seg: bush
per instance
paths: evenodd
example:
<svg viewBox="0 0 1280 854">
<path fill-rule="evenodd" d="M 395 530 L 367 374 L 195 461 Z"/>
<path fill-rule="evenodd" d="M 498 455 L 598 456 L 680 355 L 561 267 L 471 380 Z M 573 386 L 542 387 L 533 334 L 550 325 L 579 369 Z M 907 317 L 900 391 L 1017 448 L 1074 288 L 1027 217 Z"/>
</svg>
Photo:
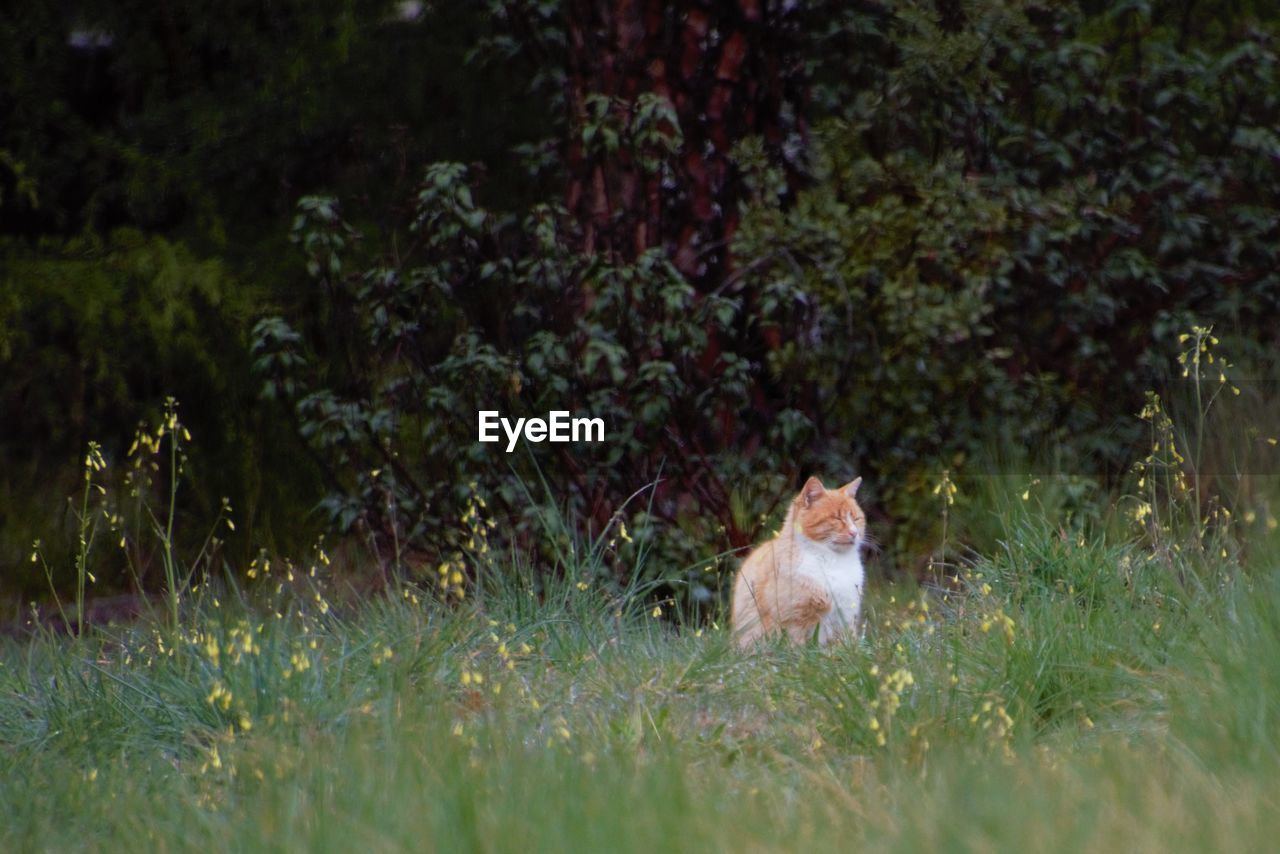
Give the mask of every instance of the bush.
<svg viewBox="0 0 1280 854">
<path fill-rule="evenodd" d="M 665 573 L 705 557 L 707 543 L 748 544 L 799 468 L 752 463 L 765 446 L 779 458 L 802 447 L 810 427 L 797 410 L 770 419 L 754 409 L 751 361 L 723 345 L 748 326 L 739 298 L 698 295 L 659 250 L 644 253 L 632 263 L 610 263 L 572 253 L 555 209 L 539 207 L 517 224 L 476 206 L 460 164 L 431 166 L 418 200 L 415 236 L 421 243 L 412 262 L 347 273 L 351 231 L 332 200 L 304 199 L 295 230 L 311 271 L 318 277 L 337 316 L 326 327 L 348 332 L 334 340 L 297 333 L 281 318 L 267 318 L 255 328 L 256 363 L 271 397 L 296 393 L 301 430 L 322 455 L 334 461 L 337 486 L 324 503 L 339 528 L 362 530 L 388 560 L 401 564 L 400 544 L 419 552 L 416 566 L 466 548 L 471 535 L 461 520 L 464 503 L 474 490 L 512 521 L 502 538 L 528 544 L 545 500 L 525 488 L 544 479 L 551 502 L 599 534 L 624 510 L 633 530 L 643 535 L 656 522 L 684 526 L 686 537 L 663 547 Z M 497 409 L 514 418 L 564 409 L 605 420 L 606 442 L 592 445 L 543 445 L 515 454 L 475 441 L 479 409 Z M 615 581 L 626 583 L 636 554 L 623 537 L 614 565 Z M 304 341 L 326 346 L 308 359 Z M 566 544 L 542 543 L 547 558 Z"/>
<path fill-rule="evenodd" d="M 1135 3 L 1098 13 L 997 3 L 967 5 L 968 17 L 950 30 L 934 22 L 930 4 L 912 5 L 859 31 L 873 53 L 892 58 L 875 79 L 837 100 L 845 106 L 815 132 L 813 184 L 790 208 L 776 203 L 767 172 L 746 146 L 741 161 L 760 189 L 737 244 L 744 293 L 781 296 L 782 315 L 769 306 L 783 341 L 818 341 L 817 346 L 778 346 L 772 364 L 788 386 L 812 382 L 819 388 L 820 435 L 829 437 L 833 459 L 852 459 L 884 488 L 885 507 L 900 522 L 917 515 L 940 466 L 980 457 L 992 446 L 1022 449 L 1080 473 L 1117 473 L 1134 451 L 1144 390 L 1167 385 L 1179 338 L 1198 322 L 1233 336 L 1232 351 L 1256 358 L 1274 344 L 1280 309 L 1277 201 L 1280 197 L 1278 65 L 1274 40 L 1242 16 L 1222 23 L 1235 39 L 1223 47 L 1217 25 L 1198 39 L 1160 24 L 1160 14 Z M 919 538 L 919 527 L 899 526 L 900 542 Z"/>
<path fill-rule="evenodd" d="M 1196 322 L 1242 338 L 1233 351 L 1265 352 L 1280 314 L 1277 255 L 1277 61 L 1272 40 L 1241 16 L 1199 39 L 1159 25 L 1157 14 L 1134 4 L 1098 13 L 989 1 L 937 23 L 932 3 L 843 13 L 811 40 L 816 97 L 834 110 L 811 134 L 809 188 L 796 194 L 759 139 L 739 143 L 734 163 L 753 200 L 734 239 L 731 273 L 715 287 L 694 287 L 657 248 L 632 259 L 577 255 L 581 241 L 563 210 L 537 206 L 521 219 L 497 216 L 476 203 L 467 169 L 447 162 L 428 168 L 407 244 L 364 270 L 334 199 L 305 199 L 295 229 L 320 288 L 325 324 L 297 331 L 277 317 L 257 326 L 255 350 L 268 395 L 295 393 L 302 432 L 334 465 L 328 514 L 343 529 L 359 528 L 398 569 L 466 552 L 473 538 L 462 518 L 475 494 L 496 505 L 505 541 L 542 550 L 554 567 L 555 544 L 534 544 L 528 526 L 550 500 L 599 535 L 622 513 L 661 550 L 657 565 L 696 600 L 711 595 L 716 554 L 757 541 L 803 474 L 816 470 L 833 479 L 865 473 L 881 531 L 891 522 L 894 560 L 910 561 L 933 541 L 941 468 L 971 468 L 990 446 L 1019 448 L 1024 461 L 1044 454 L 1078 473 L 1121 474 L 1138 446 L 1142 392 L 1166 380 L 1179 337 Z M 606 419 L 608 439 L 602 446 L 539 446 L 515 456 L 475 441 L 475 412 L 483 408 L 523 417 L 561 408 Z M 852 41 L 867 48 L 851 68 L 833 66 L 831 46 Z M 611 571 L 627 581 L 636 556 L 622 540 Z"/>
</svg>

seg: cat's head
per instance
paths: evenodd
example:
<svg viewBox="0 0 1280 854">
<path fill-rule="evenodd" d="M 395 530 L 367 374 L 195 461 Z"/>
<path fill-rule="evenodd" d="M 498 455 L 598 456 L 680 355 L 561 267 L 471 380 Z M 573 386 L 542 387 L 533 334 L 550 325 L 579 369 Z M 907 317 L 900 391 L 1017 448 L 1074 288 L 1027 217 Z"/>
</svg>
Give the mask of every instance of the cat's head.
<svg viewBox="0 0 1280 854">
<path fill-rule="evenodd" d="M 839 489 L 827 489 L 817 477 L 810 477 L 793 503 L 794 521 L 806 537 L 837 552 L 845 552 L 859 547 L 864 543 L 866 535 L 866 517 L 855 497 L 861 482 L 860 476 Z"/>
</svg>

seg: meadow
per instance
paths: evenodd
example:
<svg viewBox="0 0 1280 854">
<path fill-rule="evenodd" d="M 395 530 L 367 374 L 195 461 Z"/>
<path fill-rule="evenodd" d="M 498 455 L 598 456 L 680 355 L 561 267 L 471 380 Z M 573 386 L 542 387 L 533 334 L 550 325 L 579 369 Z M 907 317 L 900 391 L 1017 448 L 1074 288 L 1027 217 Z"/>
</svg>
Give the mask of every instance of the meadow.
<svg viewBox="0 0 1280 854">
<path fill-rule="evenodd" d="M 1270 850 L 1280 838 L 1280 386 L 1280 50 L 1280 4 L 905 0 L 895 3 L 359 2 L 186 3 L 161 16 L 143 2 L 17 4 L 0 29 L 0 850 L 697 850 Z M 807 476 L 862 478 L 873 537 L 865 626 L 844 645 L 736 649 L 725 620 L 731 573 Z M 488 442 L 488 411 L 518 419 L 561 412 L 605 430 L 604 442 Z"/>
<path fill-rule="evenodd" d="M 241 584 L 209 581 L 185 592 L 176 616 L 161 606 L 152 620 L 87 629 L 79 638 L 37 628 L 34 638 L 0 640 L 0 847 L 6 850 L 653 850 L 795 850 L 822 844 L 857 850 L 1265 850 L 1280 831 L 1274 782 L 1280 769 L 1280 538 L 1269 514 L 1225 526 L 1176 527 L 1175 500 L 1153 509 L 1136 496 L 1118 500 L 1097 519 L 1072 522 L 1065 479 L 990 478 L 954 507 L 954 486 L 940 485 L 939 502 L 959 531 L 968 516 L 994 530 L 991 551 L 947 556 L 936 585 L 873 583 L 864 635 L 847 645 L 737 651 L 722 620 L 695 620 L 649 595 L 643 582 L 619 593 L 594 582 L 607 540 L 577 542 L 557 574 L 538 573 L 517 554 L 490 555 L 491 571 L 453 594 L 403 583 L 376 597 L 340 603 L 322 547 L 303 562 L 257 561 Z"/>
</svg>

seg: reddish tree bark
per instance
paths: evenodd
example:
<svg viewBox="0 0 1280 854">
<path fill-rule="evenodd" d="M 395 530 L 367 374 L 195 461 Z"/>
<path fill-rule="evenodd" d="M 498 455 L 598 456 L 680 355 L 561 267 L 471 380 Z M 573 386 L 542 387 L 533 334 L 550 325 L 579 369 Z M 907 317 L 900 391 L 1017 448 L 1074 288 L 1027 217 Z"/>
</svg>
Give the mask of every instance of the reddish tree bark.
<svg viewBox="0 0 1280 854">
<path fill-rule="evenodd" d="M 569 0 L 565 6 L 567 41 L 566 99 L 571 118 L 566 160 L 569 178 L 566 205 L 583 227 L 583 251 L 607 253 L 623 261 L 657 245 L 666 249 L 684 274 L 701 287 L 714 287 L 733 269 L 729 246 L 738 224 L 742 184 L 730 158 L 732 147 L 744 137 L 759 135 L 773 159 L 795 177 L 784 155 L 787 139 L 804 134 L 802 70 L 795 48 L 798 37 L 798 3 L 739 0 L 712 3 L 707 0 Z M 663 97 L 674 109 L 684 141 L 665 173 L 645 169 L 639 153 L 623 145 L 610 153 L 584 144 L 581 132 L 589 118 L 592 96 L 607 96 L 611 118 L 619 128 L 629 127 L 638 98 L 647 92 Z"/>
</svg>

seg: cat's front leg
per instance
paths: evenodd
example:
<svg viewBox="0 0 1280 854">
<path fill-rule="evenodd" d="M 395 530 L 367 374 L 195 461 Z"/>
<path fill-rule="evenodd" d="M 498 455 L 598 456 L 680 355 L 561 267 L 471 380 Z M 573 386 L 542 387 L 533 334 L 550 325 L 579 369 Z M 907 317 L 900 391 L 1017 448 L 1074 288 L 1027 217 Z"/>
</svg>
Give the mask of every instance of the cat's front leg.
<svg viewBox="0 0 1280 854">
<path fill-rule="evenodd" d="M 779 623 L 787 632 L 793 642 L 804 643 L 813 637 L 814 630 L 819 628 L 833 611 L 833 600 L 829 592 L 804 575 L 794 575 L 784 583 L 785 589 L 778 604 Z"/>
</svg>

